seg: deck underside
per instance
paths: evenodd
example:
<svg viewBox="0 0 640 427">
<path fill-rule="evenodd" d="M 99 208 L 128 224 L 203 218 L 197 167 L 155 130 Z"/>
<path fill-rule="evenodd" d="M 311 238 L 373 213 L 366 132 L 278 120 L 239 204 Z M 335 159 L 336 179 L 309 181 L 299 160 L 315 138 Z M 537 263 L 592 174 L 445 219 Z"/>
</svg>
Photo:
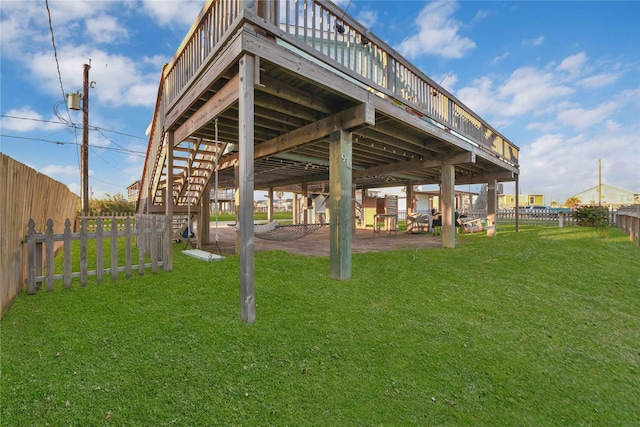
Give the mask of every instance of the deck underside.
<svg viewBox="0 0 640 427">
<path fill-rule="evenodd" d="M 197 206 L 207 186 L 214 184 L 214 171 L 218 165 L 218 188 L 236 188 L 239 138 L 239 104 L 240 90 L 239 62 L 245 53 L 255 57 L 253 108 L 255 160 L 253 174 L 255 189 L 301 192 L 327 192 L 329 176 L 329 137 L 332 132 L 342 129 L 352 133 L 352 153 L 351 166 L 354 186 L 360 189 L 440 183 L 442 164 L 454 164 L 456 185 L 514 180 L 518 172 L 517 153 L 497 153 L 451 129 L 447 122 L 436 117 L 357 79 L 345 67 L 320 60 L 310 55 L 287 34 L 271 34 L 246 21 L 231 36 L 228 43 L 218 50 L 190 79 L 178 96 L 164 106 L 162 128 L 164 133 L 173 132 L 172 162 L 174 206 Z M 146 167 L 152 171 L 150 182 L 145 183 L 152 201 L 150 210 L 164 211 L 169 139 L 164 137 L 159 146 L 149 152 Z M 432 103 L 436 106 L 445 95 L 434 90 Z"/>
</svg>

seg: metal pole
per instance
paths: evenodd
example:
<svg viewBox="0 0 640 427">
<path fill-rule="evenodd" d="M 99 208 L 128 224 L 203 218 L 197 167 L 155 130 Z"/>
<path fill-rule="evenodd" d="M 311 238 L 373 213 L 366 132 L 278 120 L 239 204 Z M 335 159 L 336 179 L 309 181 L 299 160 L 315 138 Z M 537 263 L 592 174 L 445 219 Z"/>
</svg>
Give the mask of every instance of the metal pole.
<svg viewBox="0 0 640 427">
<path fill-rule="evenodd" d="M 598 164 L 598 206 L 601 206 L 602 202 L 602 182 L 601 163 L 601 159 L 599 159 Z"/>
<path fill-rule="evenodd" d="M 88 156 L 89 136 L 88 131 L 89 121 L 88 117 L 89 109 L 89 73 L 90 65 L 84 63 L 83 68 L 83 127 L 81 153 L 81 193 L 82 215 L 87 216 L 89 212 L 89 191 L 88 168 Z"/>
</svg>

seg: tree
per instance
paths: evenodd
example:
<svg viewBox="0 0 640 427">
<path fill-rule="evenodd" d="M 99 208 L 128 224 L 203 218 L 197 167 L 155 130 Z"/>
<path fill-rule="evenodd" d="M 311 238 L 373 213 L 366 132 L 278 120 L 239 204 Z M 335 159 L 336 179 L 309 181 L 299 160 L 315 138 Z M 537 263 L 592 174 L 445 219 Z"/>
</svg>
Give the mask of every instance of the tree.
<svg viewBox="0 0 640 427">
<path fill-rule="evenodd" d="M 90 214 L 94 215 L 109 214 L 135 214 L 135 205 L 127 200 L 121 193 L 118 193 L 114 195 L 105 194 L 105 199 L 94 199 L 90 200 L 89 209 Z"/>
<path fill-rule="evenodd" d="M 574 196 L 572 196 L 565 201 L 564 206 L 566 207 L 573 208 L 578 206 L 582 204 L 581 200 L 578 198 Z"/>
</svg>

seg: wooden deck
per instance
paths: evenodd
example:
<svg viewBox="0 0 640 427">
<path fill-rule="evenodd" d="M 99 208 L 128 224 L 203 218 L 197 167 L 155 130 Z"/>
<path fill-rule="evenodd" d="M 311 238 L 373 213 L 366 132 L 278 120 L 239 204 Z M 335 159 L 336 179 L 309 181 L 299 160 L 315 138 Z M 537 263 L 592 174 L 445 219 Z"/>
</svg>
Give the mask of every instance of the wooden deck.
<svg viewBox="0 0 640 427">
<path fill-rule="evenodd" d="M 409 201 L 415 185 L 439 183 L 441 188 L 440 208 L 443 213 L 441 245 L 455 247 L 454 196 L 456 184 L 488 183 L 488 221 L 495 219 L 496 205 L 495 189 L 497 181 L 515 181 L 517 194 L 518 148 L 453 96 L 329 0 L 208 0 L 170 63 L 162 70 L 138 202 L 138 213 L 199 214 L 198 229 L 208 228 L 209 188 L 238 188 L 241 318 L 250 323 L 255 320 L 254 267 L 253 211 L 255 190 L 288 191 L 305 196 L 312 193 L 328 193 L 331 224 L 329 228 L 330 277 L 340 280 L 351 278 L 351 256 L 353 249 L 354 189 L 405 186 Z"/>
<path fill-rule="evenodd" d="M 278 2 L 260 2 L 262 9 L 251 8 L 251 2 L 209 0 L 171 63 L 164 67 L 141 188 L 139 211 L 164 211 L 164 196 L 167 183 L 168 133 L 172 131 L 173 187 L 176 206 L 197 205 L 206 185 L 212 181 L 216 157 L 219 164 L 219 188 L 237 188 L 234 168 L 238 166 L 240 82 L 240 60 L 246 53 L 254 58 L 253 131 L 255 189 L 277 188 L 301 193 L 303 181 L 310 192 L 327 184 L 329 176 L 329 134 L 338 128 L 353 132 L 353 182 L 359 188 L 382 187 L 441 183 L 441 165 L 447 162 L 455 164 L 455 184 L 484 183 L 492 179 L 511 182 L 518 173 L 518 148 L 449 93 L 405 60 L 400 55 L 331 3 L 326 1 L 286 1 L 284 10 L 277 11 Z M 344 33 L 336 32 L 336 25 L 344 27 Z"/>
</svg>

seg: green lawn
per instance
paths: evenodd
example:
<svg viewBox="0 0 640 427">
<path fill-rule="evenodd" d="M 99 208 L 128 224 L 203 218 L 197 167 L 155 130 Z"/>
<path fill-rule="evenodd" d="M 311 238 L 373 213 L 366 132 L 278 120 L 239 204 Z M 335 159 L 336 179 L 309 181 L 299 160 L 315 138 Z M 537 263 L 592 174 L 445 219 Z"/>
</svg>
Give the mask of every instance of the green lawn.
<svg viewBox="0 0 640 427">
<path fill-rule="evenodd" d="M 640 426 L 640 249 L 619 231 L 582 228 L 525 227 L 517 234 L 507 226 L 493 240 L 483 235 L 461 235 L 456 249 L 423 249 L 353 255 L 353 278 L 342 282 L 329 279 L 329 258 L 310 258 L 280 251 L 255 253 L 257 323 L 248 326 L 240 321 L 239 284 L 239 258 L 232 256 L 221 262 L 207 263 L 180 254 L 183 245 L 175 245 L 174 271 L 98 284 L 21 296 L 1 321 L 1 426 L 54 425 L 204 426 L 209 425 L 384 426 L 471 425 L 587 425 Z"/>
</svg>

